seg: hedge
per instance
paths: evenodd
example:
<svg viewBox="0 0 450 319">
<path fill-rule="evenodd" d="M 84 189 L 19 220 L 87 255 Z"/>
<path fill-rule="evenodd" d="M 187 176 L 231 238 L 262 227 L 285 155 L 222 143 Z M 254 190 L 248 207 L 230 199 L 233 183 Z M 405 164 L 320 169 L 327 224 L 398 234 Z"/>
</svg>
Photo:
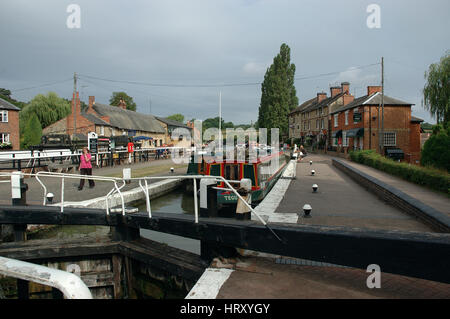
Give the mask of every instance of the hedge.
<svg viewBox="0 0 450 319">
<path fill-rule="evenodd" d="M 349 153 L 350 159 L 355 162 L 363 164 L 402 178 L 408 181 L 440 191 L 450 196 L 450 174 L 444 171 L 428 167 L 424 167 L 405 163 L 400 163 L 385 157 L 384 157 L 372 150 L 366 150 L 364 151 L 353 151 Z"/>
</svg>

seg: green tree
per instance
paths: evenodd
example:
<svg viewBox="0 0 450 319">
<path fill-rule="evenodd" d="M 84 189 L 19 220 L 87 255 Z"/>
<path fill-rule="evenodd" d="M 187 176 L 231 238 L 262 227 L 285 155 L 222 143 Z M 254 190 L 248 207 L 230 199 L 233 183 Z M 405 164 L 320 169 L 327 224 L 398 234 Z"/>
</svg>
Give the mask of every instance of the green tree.
<svg viewBox="0 0 450 319">
<path fill-rule="evenodd" d="M 24 130 L 30 118 L 35 114 L 37 117 L 42 127 L 44 128 L 67 116 L 67 115 L 71 113 L 71 106 L 69 102 L 63 98 L 60 98 L 57 94 L 53 92 L 49 92 L 47 95 L 39 94 L 34 97 L 22 110 L 19 114 L 20 122 L 20 129 L 21 135 L 24 134 Z"/>
<path fill-rule="evenodd" d="M 290 60 L 290 50 L 289 46 L 283 43 L 280 48 L 280 53 L 274 59 L 272 64 L 266 71 L 261 88 L 262 93 L 258 116 L 258 121 L 257 126 L 261 128 L 268 128 L 268 141 L 270 141 L 270 128 L 280 128 L 280 138 L 288 134 L 288 113 L 298 106 L 298 99 L 296 95 L 296 90 L 294 84 L 294 79 L 296 67 Z"/>
<path fill-rule="evenodd" d="M 445 169 L 450 173 L 450 126 L 445 129 L 440 125 L 433 126 L 433 133 L 430 137 L 425 143 L 422 150 L 421 155 L 421 165 L 426 166 L 432 166 L 441 169 Z"/>
<path fill-rule="evenodd" d="M 29 146 L 36 145 L 40 144 L 40 142 L 42 134 L 42 127 L 40 122 L 36 114 L 34 113 L 33 113 L 28 120 L 24 129 L 24 133 L 21 139 L 21 148 L 26 150 Z"/>
<path fill-rule="evenodd" d="M 176 114 L 172 114 L 174 115 L 167 116 L 167 118 L 181 123 L 184 123 L 184 115 L 178 113 Z"/>
<path fill-rule="evenodd" d="M 450 122 L 450 54 L 448 53 L 441 58 L 439 63 L 431 64 L 427 73 L 425 71 L 425 78 L 427 81 L 423 90 L 424 98 L 424 107 L 429 111 L 431 115 L 437 119 L 437 123 L 443 123 L 446 128 Z"/>
<path fill-rule="evenodd" d="M 137 111 L 136 110 L 136 104 L 133 100 L 133 98 L 128 95 L 124 92 L 113 92 L 111 97 L 109 101 L 110 105 L 117 106 L 118 106 L 121 99 L 122 99 L 125 101 L 127 110 Z"/>
<path fill-rule="evenodd" d="M 216 118 L 211 118 L 205 119 L 202 123 L 202 127 L 203 131 L 209 128 L 219 128 L 219 117 L 214 117 Z M 235 125 L 231 122 L 225 122 L 222 117 L 221 122 L 221 129 L 223 130 L 227 128 L 233 128 L 234 126 Z"/>
</svg>

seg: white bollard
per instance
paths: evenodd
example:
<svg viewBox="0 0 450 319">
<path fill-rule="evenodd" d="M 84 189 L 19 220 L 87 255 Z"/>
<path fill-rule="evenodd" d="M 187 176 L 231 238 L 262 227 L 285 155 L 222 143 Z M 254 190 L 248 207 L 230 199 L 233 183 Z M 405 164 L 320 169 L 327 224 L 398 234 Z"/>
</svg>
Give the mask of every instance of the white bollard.
<svg viewBox="0 0 450 319">
<path fill-rule="evenodd" d="M 123 178 L 128 185 L 131 181 L 130 178 L 131 180 L 131 168 L 124 168 L 123 171 Z"/>
</svg>

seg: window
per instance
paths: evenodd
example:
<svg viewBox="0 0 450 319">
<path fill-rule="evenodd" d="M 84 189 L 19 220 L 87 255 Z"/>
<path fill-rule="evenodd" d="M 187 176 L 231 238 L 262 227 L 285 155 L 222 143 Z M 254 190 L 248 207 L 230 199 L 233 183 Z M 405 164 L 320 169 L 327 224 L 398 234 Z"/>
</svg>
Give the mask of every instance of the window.
<svg viewBox="0 0 450 319">
<path fill-rule="evenodd" d="M 4 110 L 0 111 L 0 122 L 8 122 L 8 112 L 7 110 Z"/>
<path fill-rule="evenodd" d="M 10 139 L 9 139 L 10 137 L 9 133 L 1 133 L 1 143 L 9 143 Z"/>
<path fill-rule="evenodd" d="M 345 114 L 345 125 L 348 125 L 348 115 L 349 111 L 346 111 Z"/>
<path fill-rule="evenodd" d="M 396 146 L 396 133 L 394 132 L 388 132 L 384 133 L 384 146 Z"/>
<path fill-rule="evenodd" d="M 338 114 L 334 114 L 334 127 L 337 127 L 338 125 Z"/>
<path fill-rule="evenodd" d="M 348 146 L 348 143 L 349 139 L 346 135 L 347 133 L 348 132 L 344 131 L 342 133 L 342 142 L 344 147 Z"/>
<path fill-rule="evenodd" d="M 321 129 L 324 129 L 324 119 L 321 119 Z"/>
<path fill-rule="evenodd" d="M 317 129 L 321 128 L 319 126 L 319 121 L 317 118 L 316 123 L 316 129 Z"/>
<path fill-rule="evenodd" d="M 100 126 L 100 135 L 104 136 L 104 126 Z"/>
</svg>

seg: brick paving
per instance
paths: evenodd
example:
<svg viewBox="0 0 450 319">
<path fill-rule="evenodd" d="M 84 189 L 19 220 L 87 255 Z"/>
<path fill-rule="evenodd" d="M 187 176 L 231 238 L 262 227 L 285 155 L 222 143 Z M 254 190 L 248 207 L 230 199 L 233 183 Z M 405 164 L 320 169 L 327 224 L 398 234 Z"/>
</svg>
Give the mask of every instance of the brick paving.
<svg viewBox="0 0 450 319">
<path fill-rule="evenodd" d="M 276 264 L 272 258 L 247 258 L 244 263 L 248 264 L 248 269 L 241 269 L 235 270 L 221 288 L 218 294 L 217 299 L 266 299 L 362 299 L 382 298 L 387 299 L 418 299 L 450 299 L 450 285 L 421 279 L 385 273 L 381 273 L 381 288 L 368 288 L 366 284 L 367 279 L 370 274 L 361 269 L 347 268 L 289 265 Z"/>
</svg>

